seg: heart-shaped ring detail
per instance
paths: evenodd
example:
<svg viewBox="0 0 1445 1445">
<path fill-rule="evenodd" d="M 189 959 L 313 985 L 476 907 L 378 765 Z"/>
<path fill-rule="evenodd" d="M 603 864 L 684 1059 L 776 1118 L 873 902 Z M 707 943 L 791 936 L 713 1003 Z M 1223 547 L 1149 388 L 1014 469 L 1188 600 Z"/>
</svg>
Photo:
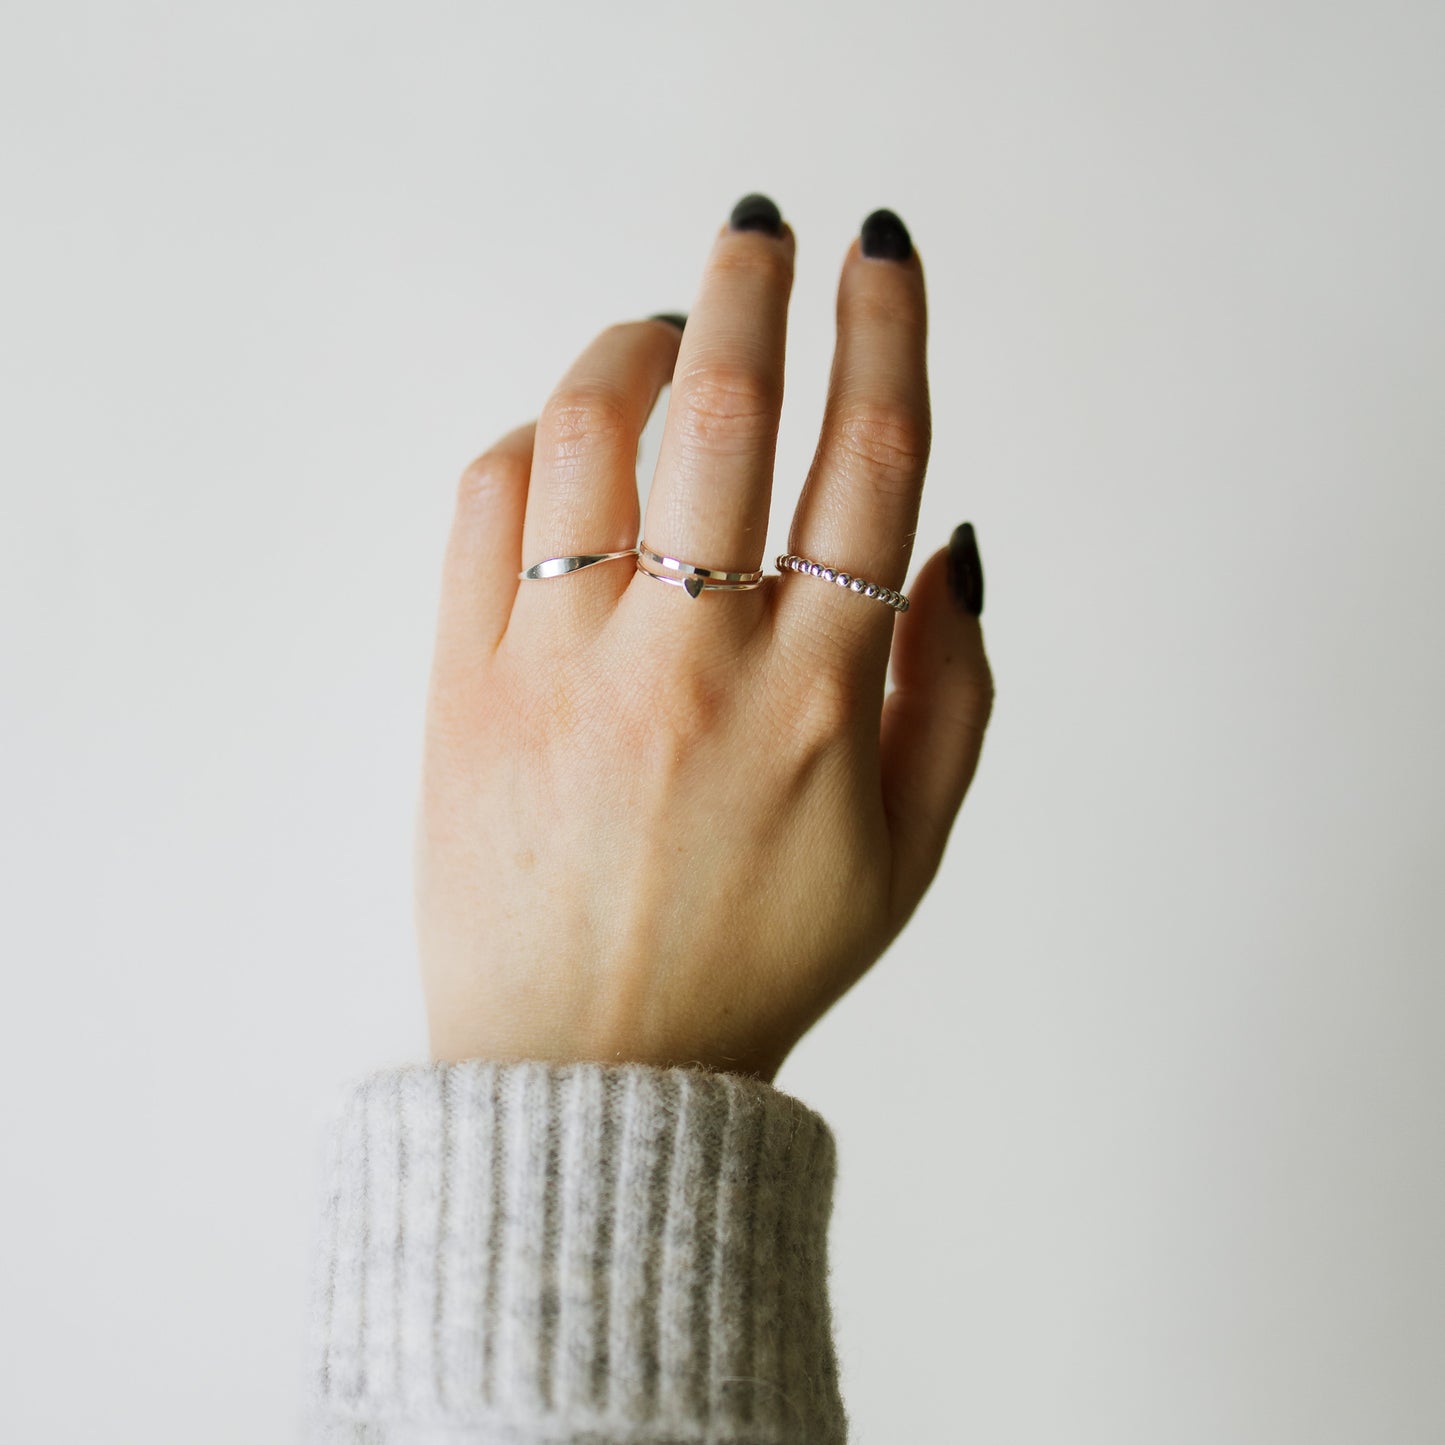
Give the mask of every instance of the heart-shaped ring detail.
<svg viewBox="0 0 1445 1445">
<path fill-rule="evenodd" d="M 698 598 L 704 590 L 742 591 L 758 587 L 763 577 L 762 571 L 740 572 L 711 569 L 654 551 L 640 540 L 637 550 L 637 568 L 657 580 L 684 587 L 691 598 Z"/>
</svg>

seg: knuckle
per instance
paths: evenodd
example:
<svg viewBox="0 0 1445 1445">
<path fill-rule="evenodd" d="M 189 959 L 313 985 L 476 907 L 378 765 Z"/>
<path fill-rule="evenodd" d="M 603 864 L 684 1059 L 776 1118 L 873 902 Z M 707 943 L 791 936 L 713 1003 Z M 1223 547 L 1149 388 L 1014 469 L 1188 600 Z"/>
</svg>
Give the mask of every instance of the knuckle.
<svg viewBox="0 0 1445 1445">
<path fill-rule="evenodd" d="M 883 487 L 899 491 L 916 487 L 924 475 L 931 446 L 931 424 L 926 411 L 903 403 L 876 402 L 852 407 L 837 421 L 836 444 L 844 457 L 864 470 Z"/>
<path fill-rule="evenodd" d="M 691 757 L 697 747 L 723 730 L 732 692 L 726 678 L 706 669 L 679 667 L 649 677 L 642 687 L 635 689 L 626 708 L 626 726 L 635 755 L 647 758 L 665 773 Z"/>
<path fill-rule="evenodd" d="M 527 486 L 531 463 L 518 452 L 489 451 L 476 458 L 465 467 L 458 481 L 456 499 L 458 508 L 468 510 L 487 509 L 497 497 Z"/>
<path fill-rule="evenodd" d="M 793 257 L 789 249 L 775 244 L 758 244 L 760 237 L 747 233 L 732 236 L 713 256 L 710 268 L 714 278 L 738 281 L 750 288 L 786 288 L 790 286 L 794 267 Z"/>
<path fill-rule="evenodd" d="M 859 713 L 859 700 L 855 688 L 838 668 L 814 674 L 796 698 L 797 711 L 793 724 L 793 735 L 806 751 L 812 752 L 833 747 L 852 733 Z"/>
<path fill-rule="evenodd" d="M 454 778 L 458 768 L 457 760 L 469 758 L 474 751 L 479 709 L 476 690 L 467 679 L 449 678 L 435 681 L 430 690 L 425 711 L 424 725 L 426 765 L 428 772 L 443 771 Z"/>
<path fill-rule="evenodd" d="M 482 766 L 491 751 L 489 741 L 496 737 L 508 714 L 511 701 L 494 671 L 469 664 L 459 665 L 434 663 L 427 687 L 424 714 L 425 757 L 428 767 L 460 787 L 463 779 Z"/>
<path fill-rule="evenodd" d="M 787 697 L 786 733 L 801 752 L 809 756 L 828 751 L 853 735 L 864 707 L 858 673 L 841 660 L 835 641 L 822 632 L 810 632 L 794 640 L 785 657 L 789 677 L 807 680 L 801 685 L 793 685 L 779 694 Z"/>
<path fill-rule="evenodd" d="M 628 343 L 640 334 L 647 323 L 639 320 L 617 320 L 606 325 L 598 335 L 594 345 L 611 350 L 616 343 Z"/>
<path fill-rule="evenodd" d="M 886 335 L 916 333 L 921 334 L 926 323 L 925 308 L 921 296 L 914 288 L 892 285 L 858 291 L 849 295 L 846 302 L 847 323 Z"/>
<path fill-rule="evenodd" d="M 598 381 L 570 383 L 558 388 L 544 405 L 538 431 L 539 439 L 551 455 L 561 457 L 574 455 L 583 450 L 609 447 L 623 442 L 631 429 L 631 410 L 625 397 L 613 386 Z"/>
<path fill-rule="evenodd" d="M 679 409 L 684 427 L 695 437 L 705 442 L 751 440 L 765 436 L 774 425 L 780 401 L 779 389 L 775 381 L 758 371 L 746 367 L 711 364 L 694 370 L 674 384 L 674 403 Z"/>
<path fill-rule="evenodd" d="M 996 693 L 992 672 L 985 659 L 980 670 L 956 685 L 954 693 L 954 710 L 961 726 L 981 733 L 987 728 L 993 711 Z"/>
<path fill-rule="evenodd" d="M 996 699 L 996 686 L 991 667 L 986 660 L 972 690 L 972 698 L 980 725 L 986 725 L 992 715 Z"/>
</svg>

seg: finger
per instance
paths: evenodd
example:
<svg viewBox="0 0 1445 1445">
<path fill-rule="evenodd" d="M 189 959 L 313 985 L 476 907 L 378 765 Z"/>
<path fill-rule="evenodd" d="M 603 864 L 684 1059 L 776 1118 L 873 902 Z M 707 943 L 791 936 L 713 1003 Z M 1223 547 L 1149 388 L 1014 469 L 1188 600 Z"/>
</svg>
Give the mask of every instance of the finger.
<svg viewBox="0 0 1445 1445">
<path fill-rule="evenodd" d="M 782 401 L 787 310 L 793 277 L 795 238 L 769 199 L 752 195 L 737 203 L 729 223 L 716 237 L 680 350 L 642 536 L 651 550 L 715 570 L 750 571 L 760 569 L 765 546 L 772 473 Z"/>
<path fill-rule="evenodd" d="M 873 212 L 844 260 L 838 292 L 836 344 L 820 441 L 794 517 L 788 550 L 846 574 L 890 589 L 901 589 L 906 577 L 931 439 L 931 424 L 926 361 L 926 304 L 923 271 L 905 227 L 891 211 Z M 875 652 L 880 681 L 891 628 L 889 610 L 837 588 L 786 579 L 779 592 L 778 625 L 839 630 Z"/>
<path fill-rule="evenodd" d="M 539 418 L 523 534 L 524 567 L 555 556 L 618 551 L 636 546 L 640 524 L 636 468 L 641 435 L 660 393 L 671 377 L 682 332 L 672 319 L 657 318 L 611 326 L 594 339 L 571 366 L 548 399 Z M 615 598 L 635 573 L 629 562 L 611 562 L 559 579 L 526 582 L 523 587 L 528 602 L 571 600 L 600 586 Z"/>
<path fill-rule="evenodd" d="M 949 547 L 930 556 L 912 587 L 910 609 L 898 619 L 891 663 L 895 687 L 884 702 L 881 741 L 883 797 L 894 846 L 893 903 L 898 926 L 913 910 L 935 874 L 954 819 L 975 773 L 993 701 L 993 676 L 984 649 L 978 614 L 982 607 L 982 573 L 972 527 L 966 523 L 955 531 Z"/>
<path fill-rule="evenodd" d="M 468 674 L 491 655 L 506 627 L 518 586 L 523 518 L 532 459 L 535 423 L 530 422 L 511 431 L 465 469 L 457 488 L 456 501 L 443 561 L 433 670 L 441 677 Z"/>
</svg>

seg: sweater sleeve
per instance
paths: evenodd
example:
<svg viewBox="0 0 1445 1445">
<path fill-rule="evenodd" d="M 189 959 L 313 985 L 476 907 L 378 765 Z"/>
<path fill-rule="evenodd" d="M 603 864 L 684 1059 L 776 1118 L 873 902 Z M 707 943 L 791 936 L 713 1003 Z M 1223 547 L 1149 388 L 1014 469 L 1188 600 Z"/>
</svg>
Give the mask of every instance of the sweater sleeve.
<svg viewBox="0 0 1445 1445">
<path fill-rule="evenodd" d="M 845 1439 L 828 1301 L 826 1247 L 835 1165 L 834 1138 L 822 1117 L 767 1083 L 735 1076 L 633 1065 L 473 1062 L 416 1066 L 374 1074 L 349 1091 L 329 1128 L 308 1376 L 312 1441 L 341 1445 L 835 1445 Z"/>
</svg>

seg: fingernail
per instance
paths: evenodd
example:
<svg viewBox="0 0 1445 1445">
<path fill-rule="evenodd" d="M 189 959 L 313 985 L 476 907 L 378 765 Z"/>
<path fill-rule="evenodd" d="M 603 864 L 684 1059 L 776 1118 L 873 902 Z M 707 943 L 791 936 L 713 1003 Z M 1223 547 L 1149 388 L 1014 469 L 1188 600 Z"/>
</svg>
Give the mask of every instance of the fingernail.
<svg viewBox="0 0 1445 1445">
<path fill-rule="evenodd" d="M 680 330 L 684 330 L 688 319 L 686 314 L 680 313 L 658 313 L 647 319 L 664 321 L 676 327 Z"/>
<path fill-rule="evenodd" d="M 902 220 L 891 210 L 879 209 L 870 214 L 863 223 L 860 231 L 862 255 L 869 258 L 899 261 L 906 261 L 913 255 L 913 247 L 910 235 Z"/>
<path fill-rule="evenodd" d="M 947 563 L 947 580 L 952 594 L 965 611 L 975 617 L 981 615 L 984 598 L 984 582 L 980 556 L 974 527 L 969 521 L 956 528 L 950 540 Z"/>
<path fill-rule="evenodd" d="M 767 196 L 754 193 L 744 197 L 734 206 L 730 219 L 731 228 L 736 231 L 762 231 L 776 237 L 782 235 L 782 218 L 777 205 Z"/>
</svg>

